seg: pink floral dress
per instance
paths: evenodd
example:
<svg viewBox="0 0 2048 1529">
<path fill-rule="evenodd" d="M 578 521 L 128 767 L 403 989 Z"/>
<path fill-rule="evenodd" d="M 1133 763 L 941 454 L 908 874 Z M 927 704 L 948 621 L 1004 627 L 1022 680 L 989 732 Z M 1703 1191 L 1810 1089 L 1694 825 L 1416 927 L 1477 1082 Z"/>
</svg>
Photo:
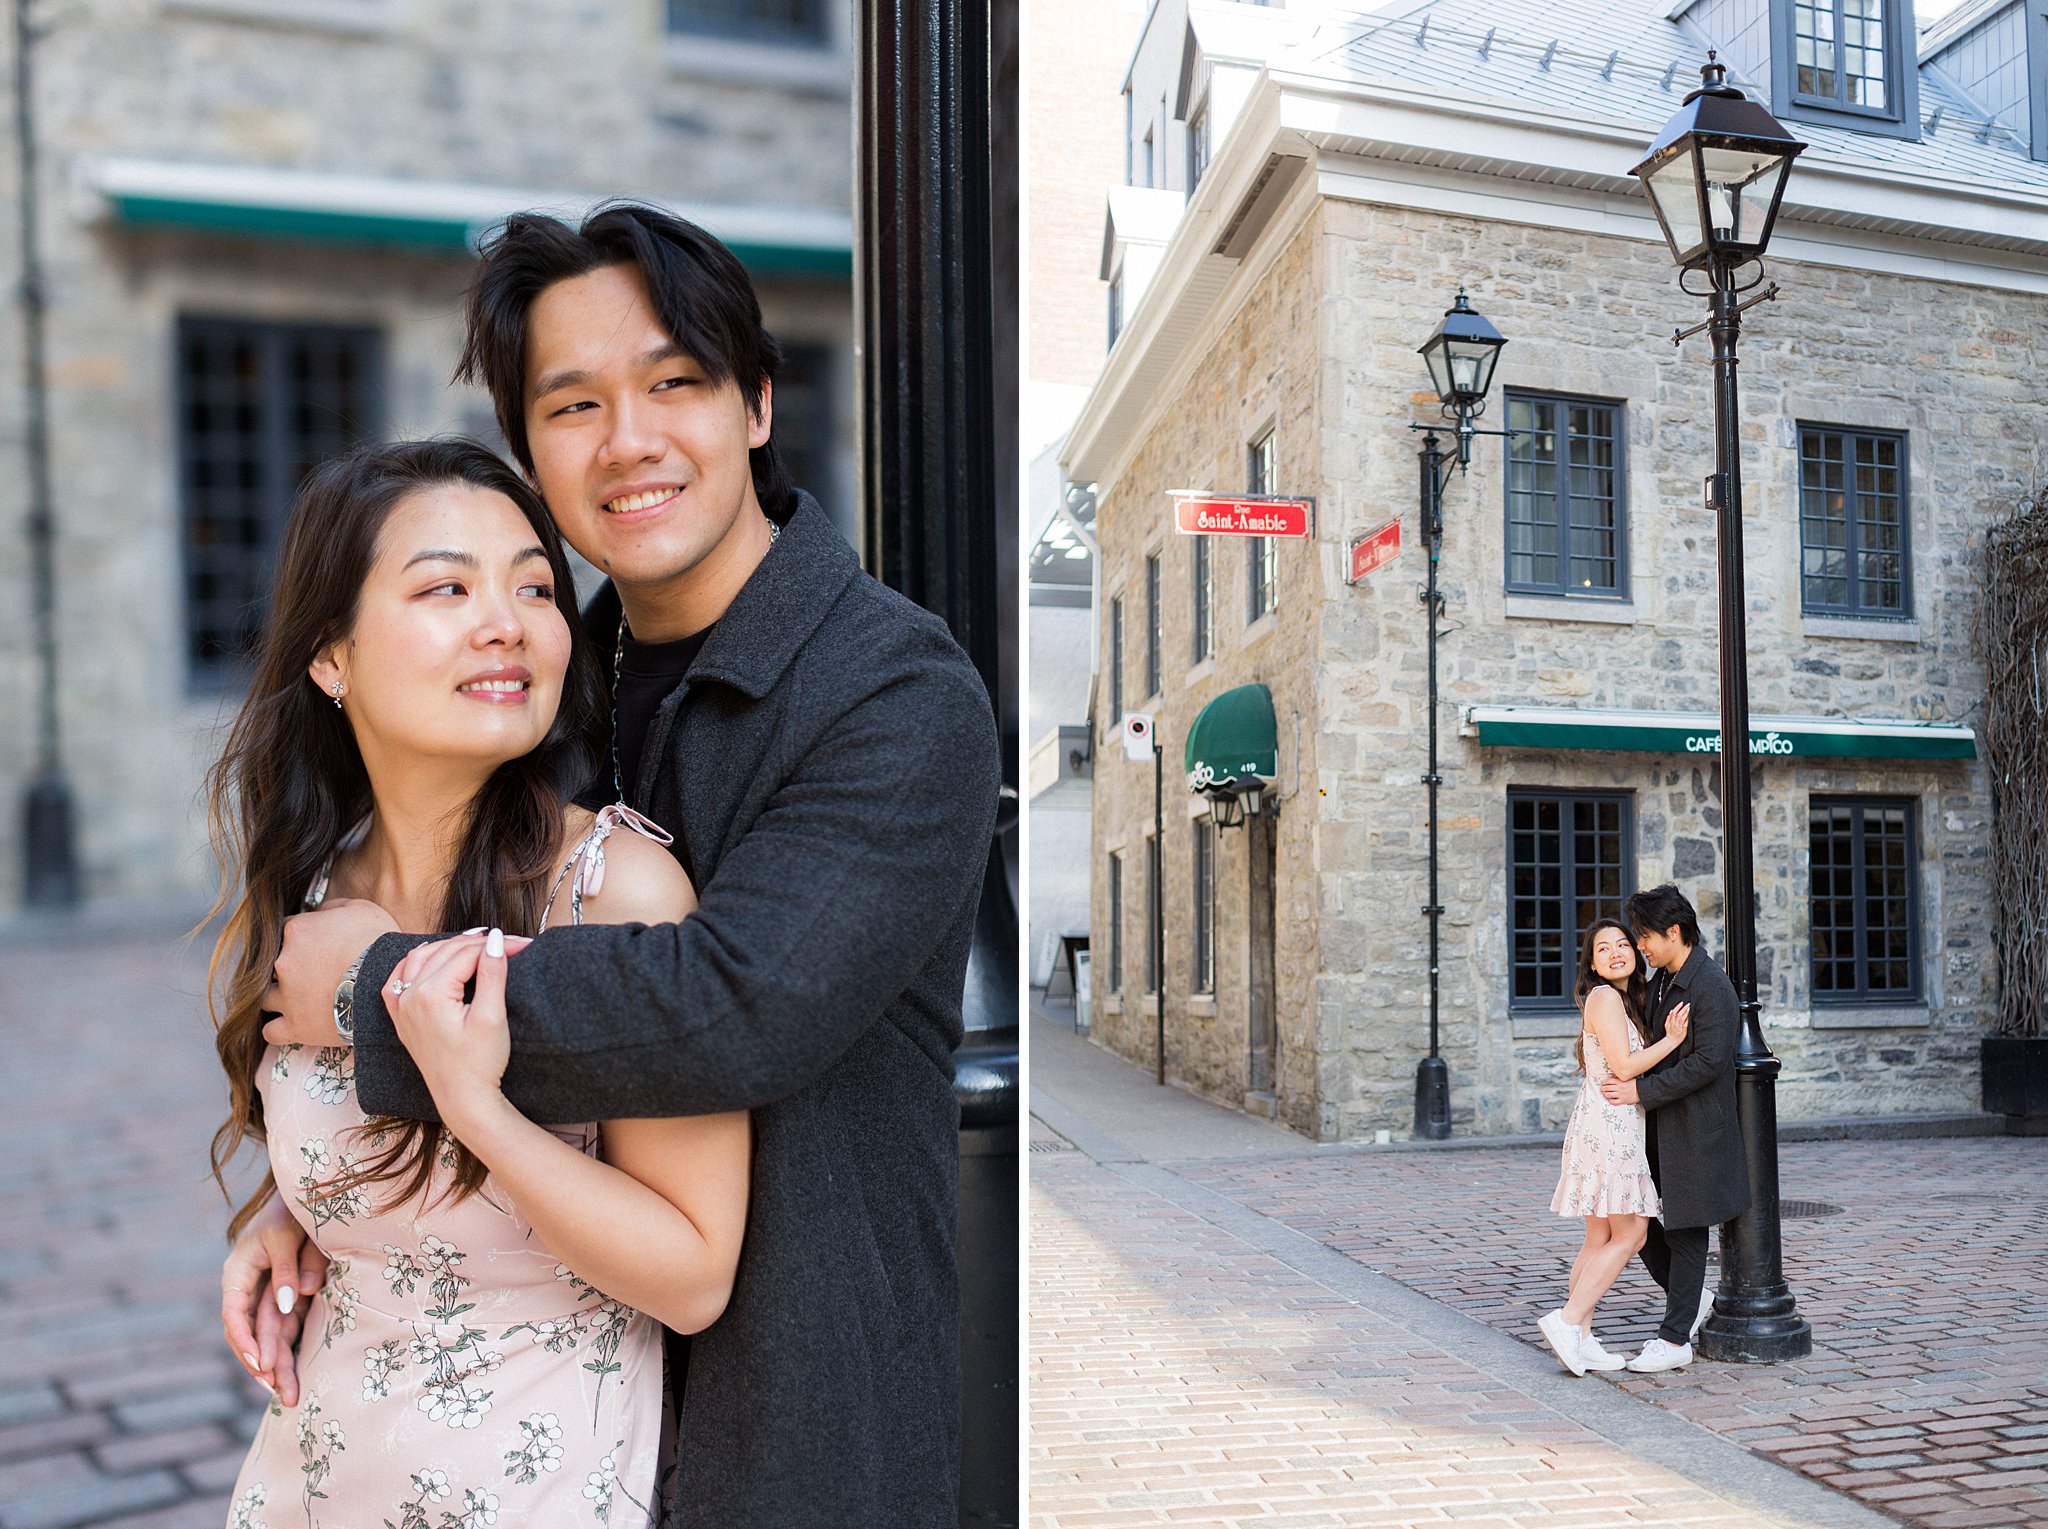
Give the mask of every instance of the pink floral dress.
<svg viewBox="0 0 2048 1529">
<path fill-rule="evenodd" d="M 1565 1135 L 1560 1179 L 1551 1203 L 1552 1211 L 1567 1217 L 1603 1216 L 1629 1213 L 1657 1217 L 1662 1204 L 1649 1170 L 1645 1148 L 1645 1118 L 1640 1104 L 1611 1105 L 1601 1093 L 1601 1085 L 1613 1076 L 1594 1034 L 1589 1027 L 1582 1032 L 1586 1070 Z M 1645 1048 L 1633 1024 L 1624 1024 L 1631 1056 Z"/>
<path fill-rule="evenodd" d="M 301 1401 L 292 1409 L 272 1400 L 233 1490 L 228 1529 L 483 1529 L 500 1523 L 641 1529 L 655 1520 L 657 1468 L 663 1439 L 662 1328 L 651 1318 L 602 1294 L 560 1263 L 493 1179 L 460 1203 L 444 1202 L 453 1140 L 441 1132 L 435 1176 L 426 1194 L 393 1206 L 391 1182 L 334 1191 L 336 1172 L 376 1150 L 380 1137 L 356 1101 L 351 1048 L 271 1047 L 258 1073 L 272 1169 L 291 1210 L 330 1261 L 326 1285 L 308 1302 L 298 1354 Z M 598 1154 L 598 1127 L 550 1128 L 587 1154 Z M 612 823 L 602 821 L 577 852 L 585 872 Z M 326 889 L 324 872 L 306 904 L 316 907 Z"/>
</svg>

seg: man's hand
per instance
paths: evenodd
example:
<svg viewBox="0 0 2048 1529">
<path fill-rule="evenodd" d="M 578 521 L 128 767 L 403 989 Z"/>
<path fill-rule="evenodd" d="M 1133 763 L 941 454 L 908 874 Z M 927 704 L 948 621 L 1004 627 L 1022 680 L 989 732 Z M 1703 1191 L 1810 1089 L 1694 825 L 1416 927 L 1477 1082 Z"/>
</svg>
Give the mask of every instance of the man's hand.
<svg viewBox="0 0 2048 1529">
<path fill-rule="evenodd" d="M 325 1283 L 327 1258 L 311 1243 L 280 1197 L 272 1199 L 250 1222 L 229 1253 L 222 1270 L 222 1324 L 228 1344 L 246 1370 L 272 1391 L 285 1406 L 296 1406 L 299 1395 L 294 1353 L 307 1299 Z M 278 1293 L 291 1292 L 281 1303 Z"/>
<path fill-rule="evenodd" d="M 1602 1083 L 1601 1088 L 1603 1095 L 1609 1103 L 1618 1105 L 1639 1103 L 1637 1084 L 1634 1079 L 1624 1080 L 1611 1078 Z"/>
<path fill-rule="evenodd" d="M 292 916 L 285 921 L 282 947 L 273 969 L 273 979 L 260 1001 L 262 1009 L 280 1016 L 264 1026 L 264 1039 L 270 1043 L 333 1047 L 344 1044 L 333 1024 L 334 994 L 350 964 L 380 936 L 397 931 L 396 923 L 381 906 L 363 899 L 333 899 L 313 911 Z"/>
</svg>

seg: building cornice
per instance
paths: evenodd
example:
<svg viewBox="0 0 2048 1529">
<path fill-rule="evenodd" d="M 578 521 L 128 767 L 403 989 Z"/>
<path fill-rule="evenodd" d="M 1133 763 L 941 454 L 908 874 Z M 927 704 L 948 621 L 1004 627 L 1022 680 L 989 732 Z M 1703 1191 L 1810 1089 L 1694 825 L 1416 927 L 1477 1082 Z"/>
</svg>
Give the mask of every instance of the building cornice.
<svg viewBox="0 0 2048 1529">
<path fill-rule="evenodd" d="M 1139 424 L 1237 278 L 1247 244 L 1226 245 L 1225 234 L 1256 200 L 1256 182 L 1279 161 L 1304 158 L 1318 193 L 1652 242 L 1662 238 L 1630 170 L 1657 129 L 1654 123 L 1568 115 L 1525 104 L 1459 100 L 1385 84 L 1339 81 L 1270 69 L 1263 71 L 1162 255 L 1158 272 L 1133 312 L 1071 429 L 1060 461 L 1071 480 L 1109 482 Z M 1818 146 L 1802 155 L 1786 197 L 1772 253 L 1779 259 L 2048 293 L 2048 192 L 1978 183 L 1849 157 Z"/>
</svg>

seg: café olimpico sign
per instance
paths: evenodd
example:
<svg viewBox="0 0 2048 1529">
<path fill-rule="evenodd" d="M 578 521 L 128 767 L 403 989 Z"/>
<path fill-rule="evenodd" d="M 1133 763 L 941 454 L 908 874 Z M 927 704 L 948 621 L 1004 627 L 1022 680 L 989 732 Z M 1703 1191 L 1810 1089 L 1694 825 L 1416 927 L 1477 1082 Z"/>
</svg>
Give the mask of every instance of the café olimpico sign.
<svg viewBox="0 0 2048 1529">
<path fill-rule="evenodd" d="M 1558 707 L 1469 705 L 1461 709 L 1461 734 L 1490 747 L 1644 752 L 1668 754 L 1718 755 L 1723 747 L 1718 717 L 1710 714 L 1585 710 Z M 1973 729 L 1953 724 L 1837 717 L 1751 716 L 1750 753 L 1755 757 L 1967 760 L 1977 758 Z"/>
</svg>

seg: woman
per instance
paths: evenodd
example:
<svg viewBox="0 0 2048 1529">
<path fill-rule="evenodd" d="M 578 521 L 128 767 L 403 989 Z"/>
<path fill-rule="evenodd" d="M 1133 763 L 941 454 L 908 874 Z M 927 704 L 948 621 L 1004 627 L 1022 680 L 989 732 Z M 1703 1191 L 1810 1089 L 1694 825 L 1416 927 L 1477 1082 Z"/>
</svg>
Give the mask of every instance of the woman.
<svg viewBox="0 0 2048 1529">
<path fill-rule="evenodd" d="M 1648 1220 L 1662 1209 L 1646 1156 L 1644 1116 L 1640 1105 L 1610 1105 L 1600 1091 L 1607 1078 L 1633 1079 L 1672 1053 L 1686 1036 L 1690 1005 L 1678 1004 L 1665 1019 L 1665 1037 L 1651 1045 L 1643 1028 L 1646 987 L 1631 931 L 1614 919 L 1599 919 L 1586 930 L 1574 989 L 1583 1024 L 1574 1054 L 1584 1077 L 1566 1130 L 1561 1177 L 1550 1206 L 1556 1214 L 1584 1218 L 1585 1238 L 1572 1267 L 1566 1305 L 1538 1319 L 1543 1336 L 1572 1374 L 1623 1368 L 1626 1361 L 1601 1347 L 1590 1326 L 1594 1307 L 1645 1242 Z"/>
<path fill-rule="evenodd" d="M 296 1406 L 275 1395 L 233 1492 L 230 1525 L 381 1524 L 407 1529 L 527 1522 L 644 1525 L 652 1521 L 662 1406 L 660 1323 L 691 1333 L 716 1320 L 730 1295 L 745 1218 L 750 1137 L 746 1114 L 544 1127 L 518 1116 L 498 1090 L 509 1052 L 504 1016 L 505 933 L 534 934 L 548 921 L 674 922 L 695 907 L 688 879 L 656 841 L 611 833 L 621 823 L 667 838 L 620 807 L 594 815 L 569 803 L 597 764 L 587 740 L 601 723 L 602 679 L 578 626 L 565 554 L 538 497 L 491 453 L 470 441 L 427 441 L 366 449 L 320 467 L 307 482 L 288 526 L 255 677 L 212 781 L 212 814 L 236 901 L 215 953 L 218 1045 L 233 1101 L 212 1153 L 216 1175 L 244 1138 L 264 1141 L 271 1173 L 231 1222 L 231 1238 L 254 1219 L 296 1217 L 328 1262 L 297 1352 Z M 261 1005 L 286 915 L 332 896 L 374 899 L 407 931 L 479 927 L 440 945 L 393 1015 L 446 1127 L 365 1117 L 354 1099 L 351 1050 L 265 1046 Z M 269 1385 L 278 1365 L 245 1346 L 242 1361 Z"/>
</svg>

